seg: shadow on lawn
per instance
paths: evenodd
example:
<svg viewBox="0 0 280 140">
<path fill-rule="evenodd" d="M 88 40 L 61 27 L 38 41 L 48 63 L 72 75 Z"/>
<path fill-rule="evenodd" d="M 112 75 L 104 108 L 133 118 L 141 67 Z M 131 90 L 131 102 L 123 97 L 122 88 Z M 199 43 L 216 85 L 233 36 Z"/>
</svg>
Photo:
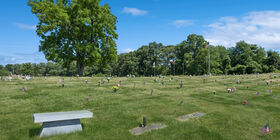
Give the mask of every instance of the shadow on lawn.
<svg viewBox="0 0 280 140">
<path fill-rule="evenodd" d="M 33 128 L 29 130 L 29 135 L 30 139 L 32 137 L 38 136 L 40 133 L 42 129 L 43 128 Z"/>
</svg>

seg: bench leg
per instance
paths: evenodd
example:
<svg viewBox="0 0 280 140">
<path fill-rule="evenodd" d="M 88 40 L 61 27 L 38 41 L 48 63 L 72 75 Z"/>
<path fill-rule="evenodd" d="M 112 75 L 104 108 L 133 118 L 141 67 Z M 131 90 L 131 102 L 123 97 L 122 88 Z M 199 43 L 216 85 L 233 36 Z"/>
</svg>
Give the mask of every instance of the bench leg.
<svg viewBox="0 0 280 140">
<path fill-rule="evenodd" d="M 75 119 L 73 120 L 56 121 L 50 122 L 44 122 L 42 126 L 43 129 L 42 130 L 40 134 L 40 137 L 47 136 L 55 135 L 60 134 L 64 134 L 73 132 L 78 131 L 82 131 L 82 127 L 80 121 L 80 119 Z"/>
</svg>

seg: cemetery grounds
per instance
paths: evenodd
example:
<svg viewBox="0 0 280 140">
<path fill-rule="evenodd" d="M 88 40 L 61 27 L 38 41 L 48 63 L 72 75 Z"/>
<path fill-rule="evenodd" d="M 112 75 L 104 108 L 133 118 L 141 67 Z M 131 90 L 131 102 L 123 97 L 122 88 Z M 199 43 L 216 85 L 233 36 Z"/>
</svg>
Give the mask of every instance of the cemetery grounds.
<svg viewBox="0 0 280 140">
<path fill-rule="evenodd" d="M 259 75 L 247 75 L 217 76 L 207 77 L 204 84 L 204 76 L 195 76 L 153 77 L 138 77 L 134 78 L 126 77 L 120 77 L 110 78 L 110 83 L 103 77 L 64 77 L 65 87 L 60 86 L 62 77 L 46 77 L 38 77 L 32 78 L 28 81 L 16 77 L 11 81 L 0 81 L 0 140 L 18 140 L 37 139 L 64 140 L 109 139 L 158 139 L 162 140 L 167 139 L 185 139 L 204 140 L 211 139 L 224 140 L 243 139 L 254 140 L 265 139 L 269 140 L 273 139 L 280 140 L 280 82 L 279 73 L 276 78 L 268 74 L 261 74 Z M 81 120 L 83 131 L 68 134 L 39 138 L 38 134 L 41 130 L 41 124 L 34 124 L 32 116 L 35 113 L 55 112 L 68 111 L 74 111 L 77 110 L 88 110 L 93 112 L 93 118 Z M 138 126 L 141 122 L 143 115 L 147 120 L 147 125 L 154 123 L 161 123 L 166 125 L 167 127 L 137 135 L 130 134 L 129 130 Z M 182 122 L 177 119 L 178 117 L 195 112 L 204 112 L 205 115 Z M 263 135 L 261 132 L 263 128 L 269 122 L 271 133 Z M 112 87 L 116 85 L 121 79 L 122 81 L 117 91 L 114 93 Z M 228 93 L 226 89 L 236 87 L 236 92 Z M 98 85 L 98 81 L 104 79 L 104 84 Z M 240 80 L 242 84 L 237 84 L 235 80 Z M 25 85 L 28 91 L 21 90 Z M 247 100 L 247 105 L 243 105 L 244 100 Z M 88 80 L 87 85 L 84 80 Z M 267 92 L 272 89 L 272 93 Z M 183 85 L 180 87 L 181 80 Z M 255 94 L 259 91 L 259 95 Z"/>
</svg>

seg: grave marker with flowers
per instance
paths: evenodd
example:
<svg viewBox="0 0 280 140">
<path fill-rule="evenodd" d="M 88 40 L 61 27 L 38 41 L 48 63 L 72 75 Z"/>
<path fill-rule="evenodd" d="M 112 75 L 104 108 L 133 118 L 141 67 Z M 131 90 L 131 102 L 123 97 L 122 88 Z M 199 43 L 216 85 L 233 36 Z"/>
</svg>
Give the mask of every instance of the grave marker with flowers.
<svg viewBox="0 0 280 140">
<path fill-rule="evenodd" d="M 118 83 L 117 85 L 116 85 L 112 87 L 113 91 L 113 92 L 117 92 L 119 89 Z"/>
<path fill-rule="evenodd" d="M 61 86 L 64 87 L 65 81 L 64 83 L 64 78 L 62 78 L 61 81 Z"/>
<path fill-rule="evenodd" d="M 25 86 L 23 86 L 22 91 L 25 92 L 27 91 L 27 87 Z"/>
<path fill-rule="evenodd" d="M 184 87 L 183 86 L 183 81 L 180 81 L 180 88 Z"/>
</svg>

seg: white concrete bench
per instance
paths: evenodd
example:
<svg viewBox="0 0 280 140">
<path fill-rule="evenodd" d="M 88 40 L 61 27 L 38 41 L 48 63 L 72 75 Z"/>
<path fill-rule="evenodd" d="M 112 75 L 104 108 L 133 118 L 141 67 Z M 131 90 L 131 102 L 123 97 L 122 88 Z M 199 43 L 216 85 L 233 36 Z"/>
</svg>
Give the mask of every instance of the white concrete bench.
<svg viewBox="0 0 280 140">
<path fill-rule="evenodd" d="M 69 133 L 77 131 L 82 131 L 82 127 L 80 121 L 81 118 L 92 118 L 93 114 L 92 112 L 85 110 L 81 110 L 83 111 L 77 111 L 61 112 L 41 113 L 39 113 L 33 114 L 33 117 L 34 123 L 43 123 L 42 128 L 43 128 L 39 136 L 41 137 L 45 136 L 49 136 L 53 135 Z"/>
</svg>

